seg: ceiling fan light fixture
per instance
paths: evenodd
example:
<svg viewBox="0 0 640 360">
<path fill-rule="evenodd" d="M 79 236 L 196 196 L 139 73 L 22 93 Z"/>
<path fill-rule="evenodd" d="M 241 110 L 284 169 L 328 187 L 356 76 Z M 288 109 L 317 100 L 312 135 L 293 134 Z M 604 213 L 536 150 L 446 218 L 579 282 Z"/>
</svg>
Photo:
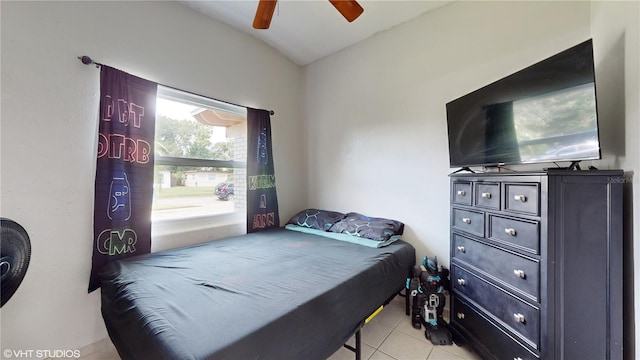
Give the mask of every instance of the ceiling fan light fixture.
<svg viewBox="0 0 640 360">
<path fill-rule="evenodd" d="M 253 29 L 268 29 L 274 13 L 277 4 L 277 0 L 260 0 L 257 9 L 253 24 Z"/>
</svg>

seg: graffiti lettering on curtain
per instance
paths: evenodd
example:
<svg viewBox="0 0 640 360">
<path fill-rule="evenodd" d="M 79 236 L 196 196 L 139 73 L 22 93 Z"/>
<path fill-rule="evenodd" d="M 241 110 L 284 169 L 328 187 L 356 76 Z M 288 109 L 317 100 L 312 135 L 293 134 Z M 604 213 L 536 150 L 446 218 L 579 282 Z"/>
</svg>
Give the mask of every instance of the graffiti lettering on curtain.
<svg viewBox="0 0 640 360">
<path fill-rule="evenodd" d="M 270 116 L 269 111 L 247 108 L 248 137 L 247 152 L 247 233 L 279 227 L 279 218 L 272 150 Z"/>
<path fill-rule="evenodd" d="M 96 177 L 95 182 L 94 227 L 92 266 L 89 288 L 89 293 L 100 286 L 99 272 L 108 262 L 131 256 L 149 253 L 151 246 L 151 210 L 153 194 L 154 159 L 155 111 L 156 104 L 157 84 L 110 67 L 102 65 Z"/>
</svg>

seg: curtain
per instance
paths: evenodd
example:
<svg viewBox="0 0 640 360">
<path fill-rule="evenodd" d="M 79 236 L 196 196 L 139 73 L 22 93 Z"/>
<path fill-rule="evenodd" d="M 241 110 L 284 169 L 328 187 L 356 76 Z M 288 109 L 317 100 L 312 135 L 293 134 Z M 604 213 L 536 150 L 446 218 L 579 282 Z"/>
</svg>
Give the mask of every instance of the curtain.
<svg viewBox="0 0 640 360">
<path fill-rule="evenodd" d="M 272 150 L 270 116 L 269 111 L 247 108 L 247 121 L 248 125 L 247 132 L 247 220 L 247 233 L 256 232 L 262 230 L 279 227 L 279 218 Z"/>
<path fill-rule="evenodd" d="M 93 255 L 89 287 L 90 292 L 100 287 L 99 271 L 109 262 L 131 256 L 149 253 L 151 245 L 151 211 L 153 192 L 154 163 L 153 150 L 155 130 L 155 115 L 157 84 L 131 75 L 116 69 L 102 65 L 100 77 L 100 104 L 97 161 L 95 185 Z"/>
</svg>

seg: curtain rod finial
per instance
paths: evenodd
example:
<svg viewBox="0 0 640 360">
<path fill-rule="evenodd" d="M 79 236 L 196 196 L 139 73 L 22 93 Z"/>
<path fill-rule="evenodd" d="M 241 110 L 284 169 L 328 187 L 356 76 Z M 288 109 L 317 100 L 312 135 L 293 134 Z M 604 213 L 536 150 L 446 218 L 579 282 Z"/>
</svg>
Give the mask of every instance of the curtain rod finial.
<svg viewBox="0 0 640 360">
<path fill-rule="evenodd" d="M 79 58 L 83 64 L 88 65 L 92 64 L 93 62 L 93 61 L 90 57 L 85 55 L 86 56 L 78 56 L 78 60 Z"/>
<path fill-rule="evenodd" d="M 276 113 L 272 110 L 269 111 L 270 115 L 272 115 L 272 116 Z"/>
<path fill-rule="evenodd" d="M 78 56 L 78 58 L 83 64 L 87 65 L 94 64 L 98 69 L 101 65 L 101 64 L 92 60 L 89 56 L 83 55 L 85 56 Z"/>
</svg>

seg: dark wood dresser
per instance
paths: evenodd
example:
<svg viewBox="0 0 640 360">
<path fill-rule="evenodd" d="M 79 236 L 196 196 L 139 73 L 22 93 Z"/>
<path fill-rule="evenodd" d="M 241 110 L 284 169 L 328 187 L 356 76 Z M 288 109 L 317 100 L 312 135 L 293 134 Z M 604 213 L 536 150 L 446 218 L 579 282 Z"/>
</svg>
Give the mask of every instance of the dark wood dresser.
<svg viewBox="0 0 640 360">
<path fill-rule="evenodd" d="M 622 359 L 622 287 L 623 171 L 567 171 L 555 170 L 541 173 L 511 173 L 451 174 L 451 276 L 452 288 L 450 310 L 451 328 L 455 338 L 465 341 L 484 358 L 505 360 L 542 359 Z"/>
</svg>

